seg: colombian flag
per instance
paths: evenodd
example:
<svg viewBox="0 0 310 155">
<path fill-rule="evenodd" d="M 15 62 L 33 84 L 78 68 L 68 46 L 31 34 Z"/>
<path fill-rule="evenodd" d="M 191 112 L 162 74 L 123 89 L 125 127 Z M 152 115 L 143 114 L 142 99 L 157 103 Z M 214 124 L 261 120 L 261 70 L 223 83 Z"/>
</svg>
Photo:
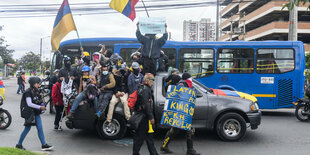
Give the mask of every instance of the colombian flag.
<svg viewBox="0 0 310 155">
<path fill-rule="evenodd" d="M 214 94 L 216 95 L 225 96 L 237 97 L 242 98 L 255 102 L 257 102 L 257 101 L 256 97 L 252 96 L 252 95 L 237 91 L 234 91 L 222 89 L 212 89 Z"/>
<path fill-rule="evenodd" d="M 69 5 L 68 0 L 64 0 L 59 10 L 54 23 L 52 35 L 51 40 L 52 47 L 52 51 L 57 51 L 59 47 L 60 42 L 67 34 L 73 30 L 77 30 L 76 29 L 71 12 L 70 6 Z"/>
<path fill-rule="evenodd" d="M 123 14 L 129 18 L 133 21 L 135 19 L 136 15 L 135 11 L 135 7 L 136 3 L 140 0 L 113 0 L 111 1 L 109 6 L 113 9 Z"/>
<path fill-rule="evenodd" d="M 0 94 L 3 98 L 5 101 L 5 87 L 2 80 L 0 80 Z"/>
</svg>

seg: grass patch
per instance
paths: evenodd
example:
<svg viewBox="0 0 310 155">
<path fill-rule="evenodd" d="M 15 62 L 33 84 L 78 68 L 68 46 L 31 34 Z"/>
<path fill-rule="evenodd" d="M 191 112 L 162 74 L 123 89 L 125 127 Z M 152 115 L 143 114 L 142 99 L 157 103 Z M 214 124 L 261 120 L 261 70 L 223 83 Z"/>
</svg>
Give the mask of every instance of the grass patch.
<svg viewBox="0 0 310 155">
<path fill-rule="evenodd" d="M 44 155 L 40 153 L 36 153 L 24 150 L 14 148 L 4 147 L 0 147 L 0 154 L 3 155 Z"/>
</svg>

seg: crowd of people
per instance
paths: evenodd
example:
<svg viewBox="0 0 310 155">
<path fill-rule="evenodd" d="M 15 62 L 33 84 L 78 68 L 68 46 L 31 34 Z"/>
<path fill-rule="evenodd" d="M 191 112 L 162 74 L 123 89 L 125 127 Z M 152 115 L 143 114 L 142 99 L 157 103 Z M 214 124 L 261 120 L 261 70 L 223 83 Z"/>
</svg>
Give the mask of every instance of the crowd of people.
<svg viewBox="0 0 310 155">
<path fill-rule="evenodd" d="M 55 70 L 53 75 L 50 79 L 51 96 L 56 112 L 54 123 L 54 129 L 61 130 L 59 123 L 61 119 L 63 111 L 68 111 L 67 116 L 68 119 L 74 119 L 79 105 L 82 100 L 86 101 L 94 106 L 96 111 L 95 115 L 100 119 L 104 119 L 111 123 L 115 106 L 117 103 L 121 102 L 124 108 L 125 119 L 128 121 L 133 113 L 142 113 L 146 116 L 140 121 L 134 137 L 133 154 L 138 155 L 144 140 L 146 141 L 150 154 L 154 155 L 158 154 L 153 141 L 152 134 L 149 130 L 155 123 L 153 104 L 153 93 L 152 89 L 157 71 L 163 71 L 167 69 L 168 58 L 161 49 L 168 37 L 167 30 L 161 38 L 156 38 L 154 34 L 148 34 L 142 35 L 137 24 L 137 28 L 136 35 L 138 40 L 142 45 L 140 49 L 131 55 L 132 64 L 128 67 L 121 57 L 110 49 L 106 49 L 105 45 L 101 45 L 101 50 L 90 55 L 90 53 L 81 48 L 81 56 L 76 57 L 74 65 L 71 57 L 65 57 L 63 60 L 64 67 L 59 70 Z M 38 81 L 31 81 L 29 89 L 24 93 L 22 102 L 24 107 L 36 109 L 35 118 L 39 136 L 44 150 L 53 148 L 45 142 L 40 115 L 42 110 L 45 110 L 44 105 L 39 102 L 40 106 L 34 103 L 35 97 L 37 93 L 37 85 Z M 168 85 L 173 84 L 175 85 L 180 83 L 187 87 L 191 87 L 190 74 L 184 73 L 181 79 L 177 69 L 172 69 L 166 81 Z M 173 153 L 168 147 L 169 142 L 180 129 L 172 128 L 167 134 L 163 144 L 160 149 L 164 153 Z M 199 154 L 193 148 L 193 144 L 192 139 L 194 131 L 186 132 L 188 148 L 187 154 L 195 155 Z M 138 99 L 135 107 L 131 111 L 128 105 L 128 97 L 140 88 L 142 90 L 138 95 Z M 74 88 L 78 93 L 70 109 L 65 100 L 64 96 L 71 93 Z M 23 149 L 22 142 L 30 129 L 31 125 L 25 123 L 25 128 L 16 147 Z M 23 88 L 24 79 L 18 79 L 19 88 L 17 94 L 20 90 L 23 92 Z M 26 122 L 29 116 L 24 117 Z"/>
</svg>

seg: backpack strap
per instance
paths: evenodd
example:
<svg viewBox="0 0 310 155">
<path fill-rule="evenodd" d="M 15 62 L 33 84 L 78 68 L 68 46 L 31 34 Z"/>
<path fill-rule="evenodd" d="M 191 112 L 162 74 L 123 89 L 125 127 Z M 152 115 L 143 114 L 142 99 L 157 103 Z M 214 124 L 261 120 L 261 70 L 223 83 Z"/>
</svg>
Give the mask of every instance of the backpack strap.
<svg viewBox="0 0 310 155">
<path fill-rule="evenodd" d="M 56 85 L 59 92 L 61 96 L 63 96 L 58 85 L 57 84 L 53 84 Z"/>
</svg>

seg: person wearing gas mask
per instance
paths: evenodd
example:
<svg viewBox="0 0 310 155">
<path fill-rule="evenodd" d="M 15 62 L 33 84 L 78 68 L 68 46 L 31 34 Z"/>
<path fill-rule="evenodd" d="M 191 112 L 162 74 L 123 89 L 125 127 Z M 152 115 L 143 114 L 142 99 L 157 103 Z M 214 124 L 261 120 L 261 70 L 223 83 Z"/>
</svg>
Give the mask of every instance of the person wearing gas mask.
<svg viewBox="0 0 310 155">
<path fill-rule="evenodd" d="M 42 122 L 40 115 L 42 112 L 46 110 L 45 106 L 42 100 L 41 95 L 38 89 L 39 88 L 39 84 L 42 80 L 38 77 L 30 77 L 29 80 L 30 88 L 27 89 L 23 95 L 21 99 L 21 106 L 20 104 L 21 112 L 21 117 L 25 119 L 25 123 L 24 125 L 25 127 L 21 134 L 18 142 L 16 146 L 16 148 L 25 150 L 25 149 L 22 145 L 23 142 L 25 138 L 29 132 L 31 128 L 31 126 L 36 126 L 38 132 L 38 136 L 42 145 L 42 150 L 52 150 L 54 146 L 51 146 L 46 143 L 43 131 Z"/>
<path fill-rule="evenodd" d="M 148 34 L 142 35 L 139 29 L 139 23 L 137 23 L 137 27 L 136 36 L 138 40 L 143 46 L 141 54 L 142 54 L 143 64 L 143 73 L 145 76 L 145 73 L 152 73 L 155 77 L 156 73 L 156 63 L 160 56 L 162 46 L 166 43 L 168 37 L 167 30 L 167 24 L 166 27 L 166 31 L 161 38 L 157 39 L 156 38 L 156 34 Z"/>
<path fill-rule="evenodd" d="M 67 117 L 68 119 L 72 119 L 74 116 L 75 112 L 78 107 L 79 103 L 83 100 L 84 94 L 87 89 L 87 86 L 91 83 L 90 74 L 89 74 L 91 69 L 90 67 L 85 65 L 82 69 L 82 73 L 83 75 L 80 79 L 80 84 L 78 92 L 79 93 L 77 97 L 75 99 L 70 110 L 70 112 Z M 96 110 L 97 104 L 97 96 L 94 100 L 94 105 Z"/>
<path fill-rule="evenodd" d="M 131 94 L 138 89 L 139 83 L 140 85 L 143 81 L 143 76 L 140 72 L 140 67 L 138 63 L 137 62 L 133 62 L 132 65 L 132 70 L 133 70 L 131 74 L 129 75 L 128 80 L 129 95 Z"/>
<path fill-rule="evenodd" d="M 110 72 L 109 71 L 109 65 L 106 63 L 100 62 L 101 64 L 101 72 L 99 86 L 100 91 L 99 102 L 99 106 L 97 114 L 97 117 L 99 117 L 99 119 L 104 112 L 112 97 L 114 88 L 116 83 L 114 77 L 114 75 Z"/>
<path fill-rule="evenodd" d="M 59 74 L 59 78 L 66 83 L 69 83 L 70 81 L 71 80 L 75 82 L 74 85 L 76 88 L 77 90 L 79 82 L 77 85 L 76 82 L 73 80 L 78 79 L 78 74 L 75 68 L 71 67 L 71 58 L 69 57 L 65 57 L 64 60 L 64 67 L 60 69 Z"/>
<path fill-rule="evenodd" d="M 128 105 L 127 98 L 128 100 L 128 84 L 127 86 L 128 78 L 128 73 L 125 64 L 123 64 L 114 69 L 113 68 L 113 72 L 116 83 L 111 101 L 109 107 L 108 113 L 107 116 L 107 121 L 110 123 L 112 121 L 114 109 L 116 104 L 121 101 L 124 107 L 124 111 L 126 120 L 129 120 L 130 116 L 130 111 Z"/>
</svg>

